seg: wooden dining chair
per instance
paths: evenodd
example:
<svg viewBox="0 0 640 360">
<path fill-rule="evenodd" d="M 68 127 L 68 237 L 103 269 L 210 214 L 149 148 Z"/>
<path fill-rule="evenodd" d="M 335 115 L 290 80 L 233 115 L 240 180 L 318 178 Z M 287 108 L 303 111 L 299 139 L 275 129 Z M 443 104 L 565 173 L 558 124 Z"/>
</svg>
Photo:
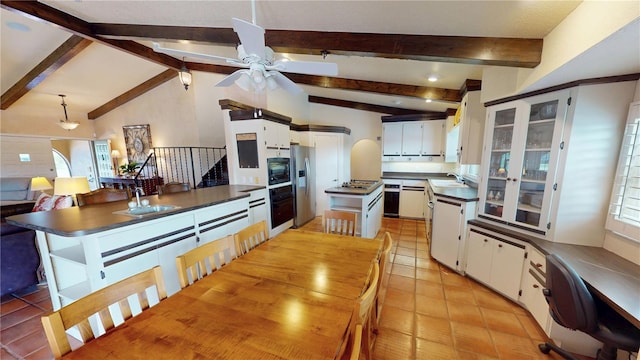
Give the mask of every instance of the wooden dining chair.
<svg viewBox="0 0 640 360">
<path fill-rule="evenodd" d="M 77 206 L 81 206 L 104 203 L 112 202 L 116 201 L 127 200 L 131 198 L 131 194 L 128 188 L 124 189 L 101 188 L 94 190 L 87 193 L 80 193 L 76 194 Z"/>
<path fill-rule="evenodd" d="M 191 190 L 190 184 L 188 183 L 170 182 L 163 185 L 157 185 L 157 189 L 158 195 L 166 194 L 171 193 L 187 192 Z"/>
<path fill-rule="evenodd" d="M 368 276 L 366 288 L 356 301 L 352 319 L 349 326 L 348 332 L 348 338 L 345 340 L 338 358 L 358 359 L 362 353 L 365 359 L 370 360 L 374 343 L 374 336 L 372 319 L 373 305 L 375 301 L 380 273 L 380 269 L 377 261 L 373 259 L 371 270 Z"/>
<path fill-rule="evenodd" d="M 265 220 L 249 226 L 243 229 L 234 235 L 235 239 L 236 253 L 239 257 L 240 256 L 245 254 L 258 245 L 268 240 L 269 239 L 268 234 L 267 224 Z"/>
<path fill-rule="evenodd" d="M 382 250 L 380 254 L 379 261 L 380 274 L 378 278 L 377 291 L 376 291 L 374 308 L 373 315 L 373 330 L 377 333 L 378 329 L 380 306 L 379 296 L 382 286 L 383 281 L 387 276 L 386 272 L 387 270 L 387 266 L 389 263 L 391 250 L 393 245 L 393 241 L 391 236 L 389 232 L 385 232 L 383 246 Z"/>
<path fill-rule="evenodd" d="M 90 327 L 89 318 L 95 314 L 106 332 L 115 328 L 113 317 L 109 309 L 110 305 L 118 304 L 122 317 L 125 321 L 133 316 L 128 297 L 136 294 L 140 309 L 144 310 L 150 307 L 147 295 L 147 289 L 155 287 L 157 296 L 159 300 L 167 298 L 161 267 L 157 266 L 153 268 L 96 291 L 52 313 L 41 318 L 42 324 L 53 354 L 57 359 L 72 351 L 65 331 L 75 326 L 85 344 L 100 335 Z"/>
<path fill-rule="evenodd" d="M 331 210 L 325 210 L 322 221 L 324 232 L 333 234 L 355 236 L 356 230 L 356 220 L 357 216 L 355 212 Z"/>
<path fill-rule="evenodd" d="M 215 240 L 194 249 L 180 256 L 176 257 L 176 263 L 181 289 L 190 285 L 224 266 L 229 263 L 236 257 L 233 242 L 234 240 L 232 234 L 228 236 Z"/>
</svg>

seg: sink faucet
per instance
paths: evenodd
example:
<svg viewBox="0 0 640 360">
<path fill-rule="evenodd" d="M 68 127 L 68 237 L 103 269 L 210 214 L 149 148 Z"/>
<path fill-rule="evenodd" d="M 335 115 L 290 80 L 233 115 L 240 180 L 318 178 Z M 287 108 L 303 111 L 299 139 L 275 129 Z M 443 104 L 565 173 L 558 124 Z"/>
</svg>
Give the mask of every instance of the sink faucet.
<svg viewBox="0 0 640 360">
<path fill-rule="evenodd" d="M 144 191 L 143 190 L 142 188 L 136 187 L 134 190 L 136 198 L 137 207 L 141 207 L 142 206 L 140 200 L 140 192 Z"/>
<path fill-rule="evenodd" d="M 463 177 L 457 174 L 453 173 L 447 173 L 447 176 L 453 176 L 455 177 L 457 182 L 461 183 L 465 182 L 464 181 Z"/>
</svg>

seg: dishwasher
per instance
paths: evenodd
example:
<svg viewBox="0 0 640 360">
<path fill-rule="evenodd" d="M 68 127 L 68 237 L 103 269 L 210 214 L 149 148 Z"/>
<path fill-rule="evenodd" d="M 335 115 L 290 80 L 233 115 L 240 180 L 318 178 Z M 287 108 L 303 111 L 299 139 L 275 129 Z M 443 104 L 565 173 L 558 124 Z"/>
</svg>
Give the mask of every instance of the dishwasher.
<svg viewBox="0 0 640 360">
<path fill-rule="evenodd" d="M 385 181 L 384 186 L 384 217 L 392 217 L 396 218 L 399 217 L 400 190 L 400 183 L 389 182 Z"/>
</svg>

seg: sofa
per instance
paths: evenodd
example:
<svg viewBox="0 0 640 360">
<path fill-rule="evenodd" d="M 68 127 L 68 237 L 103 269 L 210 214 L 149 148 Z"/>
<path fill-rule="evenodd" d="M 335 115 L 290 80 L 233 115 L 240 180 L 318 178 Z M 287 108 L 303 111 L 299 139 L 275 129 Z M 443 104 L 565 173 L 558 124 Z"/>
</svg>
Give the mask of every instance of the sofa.
<svg viewBox="0 0 640 360">
<path fill-rule="evenodd" d="M 0 178 L 0 289 L 0 296 L 13 293 L 38 283 L 38 278 L 37 274 L 40 263 L 40 259 L 35 242 L 35 231 L 21 227 L 9 224 L 5 221 L 6 217 L 19 214 L 31 212 L 35 202 L 31 200 L 32 196 L 29 186 L 31 178 L 23 177 L 16 177 L 12 178 Z"/>
</svg>

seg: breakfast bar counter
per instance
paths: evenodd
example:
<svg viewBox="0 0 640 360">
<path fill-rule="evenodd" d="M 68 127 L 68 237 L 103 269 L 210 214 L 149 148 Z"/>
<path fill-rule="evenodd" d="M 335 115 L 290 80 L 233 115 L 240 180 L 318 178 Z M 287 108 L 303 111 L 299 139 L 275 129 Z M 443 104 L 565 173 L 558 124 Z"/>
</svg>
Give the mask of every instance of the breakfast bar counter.
<svg viewBox="0 0 640 360">
<path fill-rule="evenodd" d="M 149 196 L 141 198 L 148 200 L 150 207 L 171 205 L 171 209 L 139 215 L 122 215 L 128 211 L 127 201 L 123 201 L 13 216 L 6 220 L 12 224 L 36 230 L 37 242 L 53 305 L 54 311 L 90 293 L 128 277 L 158 265 L 162 266 L 167 292 L 170 296 L 180 289 L 175 262 L 175 257 L 196 247 L 237 232 L 253 223 L 254 208 L 250 208 L 249 198 L 257 193 L 266 198 L 265 187 L 231 185 L 209 188 L 197 189 L 186 192 Z"/>
</svg>

